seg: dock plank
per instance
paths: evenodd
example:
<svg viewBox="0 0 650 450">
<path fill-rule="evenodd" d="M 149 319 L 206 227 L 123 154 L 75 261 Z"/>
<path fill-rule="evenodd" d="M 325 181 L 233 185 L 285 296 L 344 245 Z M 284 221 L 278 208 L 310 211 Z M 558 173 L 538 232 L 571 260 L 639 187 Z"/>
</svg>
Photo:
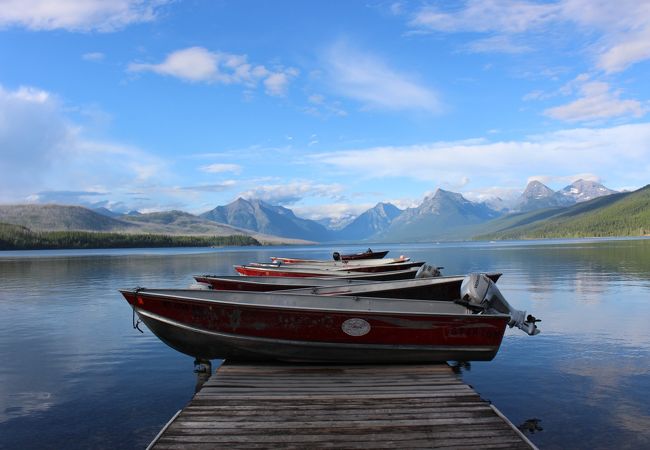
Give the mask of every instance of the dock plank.
<svg viewBox="0 0 650 450">
<path fill-rule="evenodd" d="M 223 364 L 181 412 L 159 434 L 149 447 L 158 450 L 170 449 L 269 448 L 297 449 L 318 448 L 354 449 L 361 448 L 415 448 L 528 449 L 535 448 L 507 419 L 466 384 L 445 364 L 417 365 L 354 365 L 242 364 L 228 362 Z"/>
</svg>

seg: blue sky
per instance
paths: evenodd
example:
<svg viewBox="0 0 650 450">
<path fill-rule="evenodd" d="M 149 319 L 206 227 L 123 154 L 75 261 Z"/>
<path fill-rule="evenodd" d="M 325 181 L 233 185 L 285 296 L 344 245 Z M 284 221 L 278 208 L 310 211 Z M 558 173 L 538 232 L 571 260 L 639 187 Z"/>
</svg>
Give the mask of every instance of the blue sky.
<svg viewBox="0 0 650 450">
<path fill-rule="evenodd" d="M 579 178 L 597 180 L 614 189 L 635 189 L 650 182 L 650 0 L 609 2 L 605 0 L 420 2 L 286 1 L 0 0 L 0 203 L 48 202 L 104 206 L 117 210 L 151 211 L 176 209 L 199 213 L 243 196 L 285 205 L 309 219 L 355 215 L 382 200 L 403 207 L 415 205 L 440 186 L 479 201 L 493 196 L 512 197 L 534 178 L 557 190 Z"/>
</svg>

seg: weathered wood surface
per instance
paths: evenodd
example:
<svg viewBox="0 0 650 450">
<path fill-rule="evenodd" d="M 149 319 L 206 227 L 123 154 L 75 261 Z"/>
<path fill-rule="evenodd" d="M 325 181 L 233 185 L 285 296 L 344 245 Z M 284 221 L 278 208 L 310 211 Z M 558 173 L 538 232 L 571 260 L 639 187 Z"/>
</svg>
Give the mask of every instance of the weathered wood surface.
<svg viewBox="0 0 650 450">
<path fill-rule="evenodd" d="M 352 449 L 371 448 L 526 449 L 535 448 L 505 418 L 501 416 L 470 387 L 462 382 L 447 365 L 339 366 L 276 364 L 241 364 L 227 363 L 221 366 L 189 403 L 152 444 L 154 449 L 203 449 L 274 448 L 295 449 L 318 448 Z"/>
</svg>

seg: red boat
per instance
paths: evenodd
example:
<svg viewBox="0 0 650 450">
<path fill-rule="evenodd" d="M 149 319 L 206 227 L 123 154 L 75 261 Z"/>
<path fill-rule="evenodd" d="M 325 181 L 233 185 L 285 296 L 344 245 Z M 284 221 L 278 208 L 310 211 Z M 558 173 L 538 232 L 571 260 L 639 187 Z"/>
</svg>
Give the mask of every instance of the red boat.
<svg viewBox="0 0 650 450">
<path fill-rule="evenodd" d="M 235 270 L 242 275 L 247 276 L 271 276 L 294 277 L 317 277 L 340 276 L 349 276 L 361 272 L 373 273 L 394 271 L 423 266 L 424 262 L 408 262 L 398 262 L 390 264 L 374 265 L 362 265 L 322 267 L 302 265 L 299 266 L 287 265 L 258 264 L 254 265 L 238 265 L 234 266 Z"/>
<path fill-rule="evenodd" d="M 352 283 L 356 284 L 365 282 L 414 279 L 418 272 L 417 267 L 403 270 L 375 273 L 355 273 L 349 276 L 307 277 L 255 276 L 247 276 L 197 275 L 193 277 L 197 282 L 209 285 L 214 289 L 221 290 L 253 291 L 262 292 L 319 286 L 339 286 L 343 284 Z"/>
<path fill-rule="evenodd" d="M 331 268 L 341 267 L 340 268 L 363 266 L 386 265 L 391 264 L 409 262 L 411 258 L 402 255 L 397 258 L 373 259 L 347 260 L 343 261 L 339 260 L 300 260 L 296 258 L 290 258 L 272 257 L 270 262 L 254 262 L 248 264 L 253 266 L 268 267 L 290 266 L 292 268 L 298 267 Z"/>
<path fill-rule="evenodd" d="M 322 296 L 278 293 L 237 292 L 208 290 L 138 289 L 121 291 L 141 320 L 165 343 L 177 350 L 199 359 L 222 359 L 253 361 L 271 360 L 342 363 L 384 363 L 427 362 L 451 360 L 491 360 L 499 349 L 506 325 L 516 326 L 531 334 L 537 334 L 536 319 L 510 307 L 486 275 L 474 274 L 466 278 L 461 289 L 462 305 L 454 302 L 358 297 L 329 297 L 325 302 Z"/>
</svg>

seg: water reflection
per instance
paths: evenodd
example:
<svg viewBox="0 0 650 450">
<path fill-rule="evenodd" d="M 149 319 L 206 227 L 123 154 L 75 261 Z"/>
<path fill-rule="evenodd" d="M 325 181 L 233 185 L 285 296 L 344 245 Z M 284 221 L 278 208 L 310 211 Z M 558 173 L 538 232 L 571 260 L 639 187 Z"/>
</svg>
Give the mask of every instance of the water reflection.
<svg viewBox="0 0 650 450">
<path fill-rule="evenodd" d="M 524 421 L 524 422 L 517 426 L 519 430 L 527 434 L 533 434 L 543 431 L 543 427 L 541 427 L 541 420 L 536 418 L 532 418 Z"/>
<path fill-rule="evenodd" d="M 199 392 L 203 386 L 206 381 L 211 377 L 212 373 L 212 362 L 208 360 L 204 360 L 194 359 L 194 372 L 196 375 L 195 393 Z"/>
<path fill-rule="evenodd" d="M 463 373 L 471 370 L 471 362 L 467 361 L 450 361 L 449 364 L 455 374 L 461 374 Z"/>
</svg>

